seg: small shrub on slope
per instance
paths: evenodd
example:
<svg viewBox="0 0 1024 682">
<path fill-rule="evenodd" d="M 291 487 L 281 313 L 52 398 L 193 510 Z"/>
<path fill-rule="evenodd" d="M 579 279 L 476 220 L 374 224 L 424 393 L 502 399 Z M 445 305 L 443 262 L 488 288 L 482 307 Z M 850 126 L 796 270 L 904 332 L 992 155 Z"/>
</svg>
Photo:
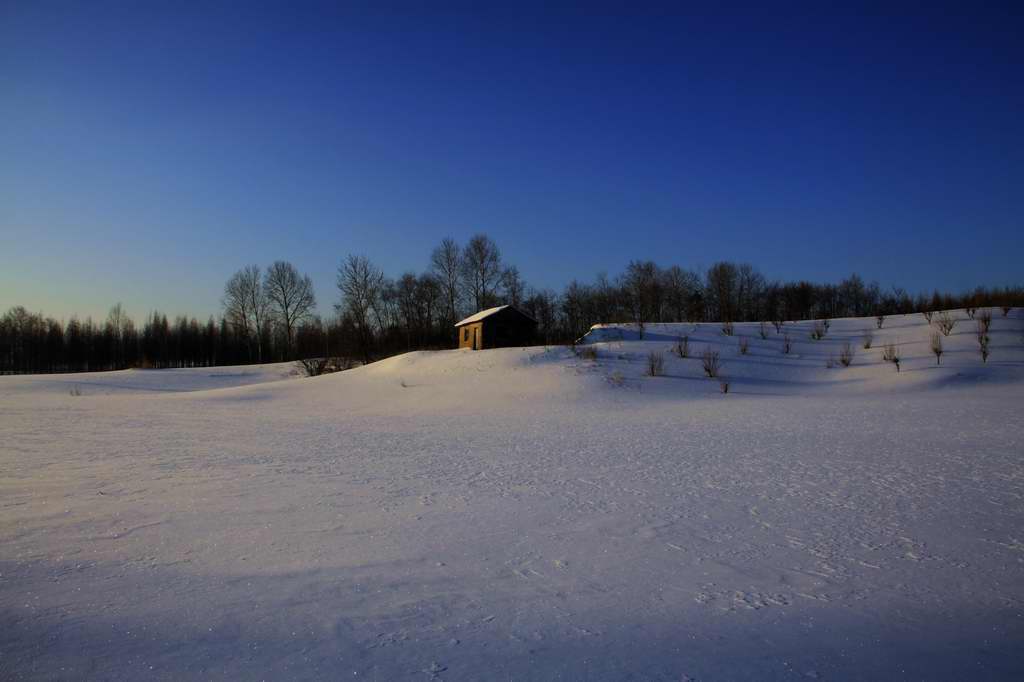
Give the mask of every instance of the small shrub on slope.
<svg viewBox="0 0 1024 682">
<path fill-rule="evenodd" d="M 318 376 L 325 373 L 329 364 L 329 358 L 308 358 L 297 361 L 297 367 L 305 376 L 310 377 Z"/>
<path fill-rule="evenodd" d="M 895 343 L 889 343 L 885 345 L 883 352 L 883 360 L 894 364 L 899 374 L 900 371 L 900 362 L 901 360 L 898 348 Z"/>
<path fill-rule="evenodd" d="M 356 364 L 350 357 L 329 357 L 327 358 L 314 358 L 297 361 L 295 365 L 296 370 L 300 373 L 310 377 L 352 369 Z"/>
<path fill-rule="evenodd" d="M 708 378 L 717 378 L 721 370 L 721 365 L 718 351 L 715 351 L 708 347 L 704 351 L 701 357 L 703 370 Z"/>
<path fill-rule="evenodd" d="M 938 332 L 932 332 L 930 339 L 930 350 L 936 357 L 937 361 L 937 365 L 941 364 L 941 356 L 944 352 L 943 348 L 942 337 Z"/>
<path fill-rule="evenodd" d="M 689 347 L 689 341 L 688 336 L 683 336 L 678 339 L 677 342 L 673 348 L 673 352 L 680 358 L 683 359 L 688 358 L 690 354 Z"/>
<path fill-rule="evenodd" d="M 854 350 L 852 345 L 849 341 L 845 341 L 840 349 L 839 362 L 845 367 L 849 367 L 852 363 L 854 355 Z"/>
<path fill-rule="evenodd" d="M 983 362 L 985 364 L 990 353 L 989 347 L 990 341 L 988 334 L 989 323 L 984 323 L 979 315 L 977 322 L 977 330 L 976 334 L 979 345 L 979 349 Z"/>
<path fill-rule="evenodd" d="M 984 310 L 976 315 L 976 322 L 979 333 L 987 334 L 991 326 L 992 318 L 992 312 L 989 310 Z"/>
<path fill-rule="evenodd" d="M 664 372 L 664 359 L 662 354 L 657 352 L 652 352 L 648 355 L 647 362 L 647 375 L 653 377 L 662 376 Z"/>
</svg>

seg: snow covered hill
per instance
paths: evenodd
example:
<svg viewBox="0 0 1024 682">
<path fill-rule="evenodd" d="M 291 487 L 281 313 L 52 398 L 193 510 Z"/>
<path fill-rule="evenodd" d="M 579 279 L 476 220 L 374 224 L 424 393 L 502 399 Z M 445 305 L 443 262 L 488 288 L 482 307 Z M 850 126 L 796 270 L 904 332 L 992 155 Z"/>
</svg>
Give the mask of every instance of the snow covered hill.
<svg viewBox="0 0 1024 682">
<path fill-rule="evenodd" d="M 972 321 L 960 310 L 938 366 L 929 348 L 932 327 L 920 315 L 862 319 L 833 320 L 823 340 L 811 340 L 812 323 L 789 323 L 761 339 L 757 324 L 737 324 L 731 337 L 717 325 L 647 325 L 642 341 L 630 325 L 597 327 L 576 355 L 564 347 L 411 353 L 336 375 L 296 379 L 289 365 L 35 377 L 0 377 L 0 679 L 402 679 L 507 680 L 1020 679 L 1024 674 L 1024 447 L 1024 319 L 995 310 L 988 363 L 982 363 Z M 706 347 L 719 352 L 730 393 L 703 375 L 700 357 Z M 850 366 L 826 366 L 848 340 L 856 352 Z M 899 345 L 900 371 L 880 358 L 889 342 Z M 664 376 L 646 376 L 650 353 L 663 356 Z M 690 359 L 670 352 L 680 336 L 689 336 Z M 863 330 L 874 329 L 872 349 L 862 348 Z"/>
</svg>

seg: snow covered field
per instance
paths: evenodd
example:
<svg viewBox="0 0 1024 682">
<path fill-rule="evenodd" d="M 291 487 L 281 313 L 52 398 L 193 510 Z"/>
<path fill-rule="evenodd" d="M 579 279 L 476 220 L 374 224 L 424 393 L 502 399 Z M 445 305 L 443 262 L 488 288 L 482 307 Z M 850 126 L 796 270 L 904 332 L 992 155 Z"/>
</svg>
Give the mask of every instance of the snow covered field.
<svg viewBox="0 0 1024 682">
<path fill-rule="evenodd" d="M 754 324 L 740 324 L 729 338 L 715 325 L 650 325 L 642 342 L 628 328 L 601 328 L 588 335 L 597 360 L 547 348 L 412 353 L 337 375 L 295 378 L 289 365 L 0 378 L 0 679 L 402 679 L 505 680 L 1024 679 L 1024 321 L 1019 310 L 1006 319 L 994 310 L 992 355 L 984 366 L 963 310 L 937 367 L 923 316 L 889 317 L 868 351 L 858 341 L 873 319 L 834 320 L 824 341 L 809 340 L 810 323 L 787 324 L 794 351 L 784 356 L 774 328 L 763 341 Z M 699 354 L 708 344 L 720 350 L 731 393 L 702 376 Z M 845 339 L 858 350 L 851 367 L 825 367 Z M 643 376 L 650 351 L 665 353 L 665 377 Z M 886 341 L 900 342 L 902 372 L 880 359 Z M 667 351 L 685 333 L 695 358 L 679 359 Z M 739 335 L 750 339 L 749 355 L 737 352 Z"/>
</svg>

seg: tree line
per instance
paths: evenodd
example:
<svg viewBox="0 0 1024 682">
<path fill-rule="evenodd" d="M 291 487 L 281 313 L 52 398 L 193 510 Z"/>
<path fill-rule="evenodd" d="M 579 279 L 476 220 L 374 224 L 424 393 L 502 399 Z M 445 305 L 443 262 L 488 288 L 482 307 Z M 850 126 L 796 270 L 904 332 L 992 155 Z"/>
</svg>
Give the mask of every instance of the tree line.
<svg viewBox="0 0 1024 682">
<path fill-rule="evenodd" d="M 73 317 L 65 323 L 15 305 L 0 318 L 0 373 L 59 372 L 249 364 L 332 356 L 365 362 L 408 350 L 451 348 L 455 342 L 454 324 L 461 318 L 484 308 L 511 303 L 538 321 L 538 344 L 568 344 L 582 336 L 595 323 L 619 322 L 645 323 L 720 321 L 787 321 L 901 314 L 989 306 L 1016 307 L 1024 305 L 1024 287 L 980 288 L 958 294 L 934 292 L 913 295 L 896 286 L 885 289 L 854 274 L 836 283 L 770 281 L 752 265 L 721 261 L 702 272 L 673 266 L 663 268 L 651 261 L 631 261 L 618 277 L 600 274 L 591 282 L 571 281 L 561 293 L 527 285 L 516 266 L 505 262 L 495 241 L 480 233 L 463 245 L 446 238 L 431 252 L 426 270 L 390 277 L 363 255 L 348 255 L 338 267 L 332 316 L 317 316 L 312 280 L 286 261 L 277 261 L 265 270 L 252 264 L 230 276 L 223 291 L 221 316 L 202 322 L 186 316 L 169 317 L 154 310 L 139 327 L 118 303 L 103 322 Z"/>
</svg>

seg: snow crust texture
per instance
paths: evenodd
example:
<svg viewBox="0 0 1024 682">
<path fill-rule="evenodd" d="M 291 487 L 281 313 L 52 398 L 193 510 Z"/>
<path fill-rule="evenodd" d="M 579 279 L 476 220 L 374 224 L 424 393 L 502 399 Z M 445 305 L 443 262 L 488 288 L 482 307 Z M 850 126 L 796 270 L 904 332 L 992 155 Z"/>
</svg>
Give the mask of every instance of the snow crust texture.
<svg viewBox="0 0 1024 682">
<path fill-rule="evenodd" d="M 931 328 L 921 315 L 872 319 L 832 320 L 824 340 L 811 340 L 812 323 L 789 323 L 761 339 L 757 324 L 737 324 L 731 337 L 715 324 L 646 326 L 606 325 L 591 330 L 581 355 L 564 348 L 415 352 L 323 378 L 297 378 L 290 365 L 0 378 L 0 679 L 735 680 L 1024 680 L 1024 318 L 995 310 L 988 363 L 982 363 L 972 321 L 960 310 L 939 366 L 929 349 Z M 700 356 L 705 347 L 719 352 L 730 391 L 704 376 Z M 848 340 L 857 351 L 850 366 L 826 366 Z M 664 376 L 645 376 L 651 352 L 664 355 Z M 881 357 L 889 342 L 899 344 L 901 372 Z M 688 336 L 691 358 L 670 353 L 680 336 Z M 863 330 L 874 329 L 872 349 L 862 348 Z M 792 351 L 782 354 L 782 334 L 790 334 Z"/>
</svg>

